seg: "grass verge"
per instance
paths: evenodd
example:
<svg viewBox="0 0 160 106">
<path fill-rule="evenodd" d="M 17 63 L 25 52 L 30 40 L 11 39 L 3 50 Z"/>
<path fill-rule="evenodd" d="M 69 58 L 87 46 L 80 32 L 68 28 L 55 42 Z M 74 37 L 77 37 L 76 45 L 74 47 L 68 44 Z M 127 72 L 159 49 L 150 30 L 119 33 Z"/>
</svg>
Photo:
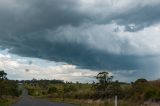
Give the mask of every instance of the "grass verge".
<svg viewBox="0 0 160 106">
<path fill-rule="evenodd" d="M 0 97 L 0 106 L 10 106 L 15 103 L 19 100 L 19 97 L 15 97 L 7 96 L 2 96 L 4 97 Z"/>
<path fill-rule="evenodd" d="M 93 100 L 89 99 L 88 100 L 80 99 L 71 99 L 65 98 L 64 100 L 61 98 L 52 98 L 44 96 L 42 97 L 37 97 L 35 98 L 43 99 L 53 102 L 62 102 L 60 103 L 64 102 L 62 103 L 67 103 L 79 106 L 114 106 L 114 101 L 112 100 L 99 100 L 101 99 L 97 100 Z"/>
</svg>

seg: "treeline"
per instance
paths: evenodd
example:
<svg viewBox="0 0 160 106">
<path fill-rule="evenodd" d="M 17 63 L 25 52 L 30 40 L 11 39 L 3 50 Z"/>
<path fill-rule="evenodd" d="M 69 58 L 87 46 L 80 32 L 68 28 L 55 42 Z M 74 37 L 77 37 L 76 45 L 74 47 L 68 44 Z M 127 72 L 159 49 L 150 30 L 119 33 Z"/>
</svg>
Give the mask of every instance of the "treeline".
<svg viewBox="0 0 160 106">
<path fill-rule="evenodd" d="M 51 84 L 55 84 L 60 83 L 58 84 L 63 83 L 65 82 L 62 80 L 58 80 L 54 79 L 52 80 L 42 79 L 38 80 L 34 78 L 31 80 L 15 80 L 15 82 L 23 84 L 25 83 L 30 84 L 32 83 L 36 84 L 34 83 L 39 84 L 45 83 L 48 84 L 48 83 Z"/>
<path fill-rule="evenodd" d="M 33 79 L 33 81 L 29 81 L 29 83 L 26 83 L 25 87 L 28 89 L 30 95 L 35 96 L 40 96 L 47 95 L 50 97 L 62 98 L 63 99 L 67 98 L 82 99 L 94 99 L 94 100 L 98 99 L 102 99 L 111 98 L 117 95 L 120 97 L 124 97 L 123 92 L 124 94 L 123 89 L 124 87 L 122 86 L 130 86 L 130 84 L 118 82 L 119 81 L 113 81 L 113 76 L 109 76 L 109 73 L 107 72 L 101 72 L 95 77 L 97 80 L 97 82 L 93 82 L 92 84 L 85 83 L 87 84 L 76 82 L 77 83 L 59 81 L 56 83 L 51 81 L 45 80 L 37 80 Z"/>
<path fill-rule="evenodd" d="M 63 83 L 56 83 L 46 82 L 42 80 L 42 82 L 40 81 L 33 83 L 34 82 L 26 84 L 26 88 L 28 89 L 30 95 L 35 96 L 43 96 L 49 98 L 61 98 L 61 100 L 69 99 L 82 100 L 90 100 L 97 101 L 95 100 L 110 101 L 114 99 L 115 95 L 118 96 L 119 101 L 121 101 L 121 104 L 125 106 L 125 104 L 126 102 L 126 105 L 131 104 L 133 104 L 133 106 L 144 103 L 144 101 L 151 101 L 155 102 L 160 101 L 160 81 L 147 81 L 146 79 L 140 78 L 142 79 L 138 79 L 134 82 L 130 83 L 122 83 L 118 81 L 113 81 L 113 76 L 110 76 L 108 72 L 99 72 L 95 78 L 97 79 L 97 82 L 93 82 L 92 84 L 83 84 L 78 82 L 76 83 L 67 82 Z"/>
</svg>

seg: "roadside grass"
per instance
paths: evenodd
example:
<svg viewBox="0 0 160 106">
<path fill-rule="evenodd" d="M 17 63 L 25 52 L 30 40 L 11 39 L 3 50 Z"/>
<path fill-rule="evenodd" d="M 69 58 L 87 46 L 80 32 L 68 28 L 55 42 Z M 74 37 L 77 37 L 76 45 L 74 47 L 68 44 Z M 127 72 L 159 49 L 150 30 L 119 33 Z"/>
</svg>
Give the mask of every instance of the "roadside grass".
<svg viewBox="0 0 160 106">
<path fill-rule="evenodd" d="M 65 103 L 71 104 L 79 106 L 113 106 L 113 102 L 112 104 L 110 100 L 110 102 L 106 102 L 101 100 L 92 101 L 94 100 L 84 100 L 80 99 L 82 100 L 78 99 L 69 99 L 67 98 L 63 100 L 62 98 L 53 98 L 41 97 L 37 97 L 40 99 L 44 99 L 52 102 Z"/>
<path fill-rule="evenodd" d="M 8 96 L 4 96 L 0 98 L 0 106 L 10 106 L 12 104 L 16 103 L 19 99 L 19 97 L 14 97 Z"/>
<path fill-rule="evenodd" d="M 27 87 L 31 88 L 33 88 L 31 89 L 36 88 L 36 92 L 39 92 L 39 95 L 32 95 L 32 97 L 36 97 L 35 98 L 47 100 L 53 102 L 57 102 L 73 104 L 79 106 L 114 106 L 114 98 L 110 99 L 95 99 L 97 100 L 92 99 L 88 99 L 86 98 L 91 98 L 93 94 L 92 85 L 90 84 L 77 84 L 74 83 L 69 85 L 72 85 L 78 90 L 74 92 L 75 91 L 70 92 L 65 94 L 65 98 L 64 101 L 62 97 L 63 93 L 63 86 L 65 85 L 61 84 L 51 84 L 47 87 L 49 88 L 50 87 L 55 87 L 60 90 L 59 91 L 59 92 L 54 93 L 50 94 L 43 95 L 41 92 L 42 90 L 39 86 L 35 86 L 37 87 L 27 85 Z M 134 102 L 133 104 L 133 101 L 119 100 L 121 101 L 118 101 L 119 106 L 136 106 Z M 130 86 L 131 85 L 121 84 L 122 88 L 129 88 Z"/>
<path fill-rule="evenodd" d="M 52 98 L 45 96 L 44 96 L 39 97 L 41 96 L 35 98 L 47 100 L 52 102 L 65 103 L 72 104 L 78 106 L 112 106 L 116 105 L 114 103 L 114 99 L 110 99 L 106 100 L 108 99 L 104 100 L 100 99 L 96 100 L 86 99 L 88 100 L 82 99 L 73 99 L 65 98 L 64 100 L 61 98 Z M 131 100 L 119 100 L 118 102 L 118 106 L 139 106 L 139 103 L 134 102 Z"/>
<path fill-rule="evenodd" d="M 96 95 L 95 96 L 94 89 L 92 86 L 92 84 L 84 84 L 76 83 L 72 83 L 70 84 L 49 84 L 46 89 L 43 88 L 37 85 L 38 86 L 30 86 L 29 84 L 25 86 L 28 88 L 34 89 L 32 93 L 31 91 L 31 96 L 36 97 L 34 98 L 44 99 L 49 101 L 56 102 L 66 103 L 73 104 L 79 106 L 114 106 L 114 98 L 113 96 L 108 98 L 109 99 L 102 99 Z M 144 103 L 143 98 L 138 98 L 139 96 L 134 94 L 134 95 L 131 94 L 135 92 L 135 89 L 133 89 L 133 85 L 123 83 L 125 84 L 120 84 L 121 87 L 120 92 L 124 94 L 125 94 L 123 98 L 121 95 L 120 95 L 118 99 L 118 106 L 151 106 L 149 105 L 143 105 Z M 67 85 L 71 86 L 76 89 L 74 92 L 74 88 L 72 91 L 64 92 L 64 86 Z M 49 87 L 50 88 L 53 87 L 57 88 L 58 91 L 48 92 Z M 65 97 L 64 101 L 63 98 L 63 97 Z M 71 87 L 70 89 L 72 89 Z M 143 96 L 142 94 L 141 96 Z"/>
</svg>

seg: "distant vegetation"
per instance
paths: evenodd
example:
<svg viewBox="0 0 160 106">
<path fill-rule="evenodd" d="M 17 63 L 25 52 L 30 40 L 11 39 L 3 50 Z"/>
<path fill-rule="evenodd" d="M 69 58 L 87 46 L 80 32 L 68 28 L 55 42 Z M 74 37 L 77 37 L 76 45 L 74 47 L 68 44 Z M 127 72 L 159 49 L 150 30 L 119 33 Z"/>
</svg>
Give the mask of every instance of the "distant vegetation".
<svg viewBox="0 0 160 106">
<path fill-rule="evenodd" d="M 17 97 L 21 94 L 21 90 L 20 90 L 16 81 L 8 80 L 6 76 L 7 76 L 7 72 L 6 74 L 2 69 L 0 72 L 0 106 L 6 106 L 10 104 L 10 103 L 15 101 L 13 100 L 17 98 L 15 97 Z"/>
<path fill-rule="evenodd" d="M 118 100 L 119 106 L 135 106 L 146 103 L 144 102 L 146 101 L 155 102 L 160 101 L 160 81 L 146 81 L 148 80 L 142 78 L 138 79 L 134 82 L 130 83 L 124 83 L 117 81 L 113 81 L 113 76 L 110 76 L 108 72 L 101 72 L 96 75 L 97 82 L 93 82 L 92 84 L 85 83 L 87 84 L 77 82 L 77 83 L 59 81 L 37 80 L 31 81 L 27 83 L 25 85 L 28 90 L 30 95 L 39 97 L 55 101 L 63 101 L 71 103 L 81 104 L 81 106 L 113 106 L 114 104 L 114 98 L 116 94 L 118 96 Z"/>
<path fill-rule="evenodd" d="M 137 106 L 141 105 L 150 106 L 152 105 L 147 105 L 147 103 L 157 102 L 160 101 L 160 82 L 159 80 L 153 81 L 146 81 L 148 80 L 142 78 L 138 79 L 134 82 L 129 83 L 125 83 L 117 81 L 113 81 L 114 76 L 110 76 L 108 72 L 102 72 L 98 73 L 96 77 L 97 81 L 92 83 L 93 84 L 75 82 L 77 83 L 67 82 L 65 82 L 61 80 L 40 80 L 32 79 L 34 80 L 13 81 L 7 80 L 6 75 L 7 75 L 4 71 L 0 71 L 0 99 L 2 102 L 2 98 L 6 96 L 19 96 L 20 92 L 18 88 L 17 83 L 22 83 L 28 91 L 29 95 L 40 98 L 47 99 L 53 101 L 66 102 L 78 104 L 82 106 L 114 106 L 114 99 L 115 95 L 118 96 L 118 106 Z"/>
</svg>

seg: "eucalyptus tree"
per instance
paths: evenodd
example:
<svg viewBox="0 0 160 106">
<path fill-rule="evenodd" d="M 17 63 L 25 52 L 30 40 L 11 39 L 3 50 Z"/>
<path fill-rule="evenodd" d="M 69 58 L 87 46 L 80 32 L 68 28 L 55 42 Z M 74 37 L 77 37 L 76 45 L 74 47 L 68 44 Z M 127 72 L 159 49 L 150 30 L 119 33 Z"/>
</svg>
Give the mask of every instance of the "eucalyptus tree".
<svg viewBox="0 0 160 106">
<path fill-rule="evenodd" d="M 99 72 L 96 77 L 96 78 L 98 81 L 97 85 L 96 83 L 96 88 L 100 94 L 101 92 L 105 98 L 105 95 L 107 91 L 107 89 L 110 83 L 111 85 L 113 77 L 114 76 L 109 75 L 109 72 Z"/>
</svg>

